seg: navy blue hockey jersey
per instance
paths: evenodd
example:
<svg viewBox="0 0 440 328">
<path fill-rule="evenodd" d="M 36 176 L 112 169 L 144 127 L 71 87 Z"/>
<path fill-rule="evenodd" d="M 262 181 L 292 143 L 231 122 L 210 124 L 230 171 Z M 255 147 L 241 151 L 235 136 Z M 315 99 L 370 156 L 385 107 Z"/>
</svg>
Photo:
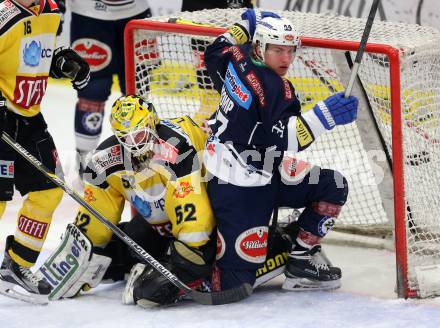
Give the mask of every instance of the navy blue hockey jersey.
<svg viewBox="0 0 440 328">
<path fill-rule="evenodd" d="M 282 153 L 287 150 L 297 152 L 307 148 L 325 129 L 312 110 L 302 115 L 300 102 L 290 81 L 280 76 L 271 69 L 251 56 L 251 44 L 239 45 L 232 45 L 226 35 L 221 35 L 205 51 L 205 60 L 208 71 L 216 89 L 221 95 L 219 107 L 214 116 L 215 120 L 212 125 L 213 134 L 208 141 L 205 161 L 209 171 L 223 180 L 239 185 L 262 185 L 269 182 L 273 167 L 277 167 L 281 161 Z M 230 173 L 235 170 L 241 171 L 236 173 Z"/>
</svg>

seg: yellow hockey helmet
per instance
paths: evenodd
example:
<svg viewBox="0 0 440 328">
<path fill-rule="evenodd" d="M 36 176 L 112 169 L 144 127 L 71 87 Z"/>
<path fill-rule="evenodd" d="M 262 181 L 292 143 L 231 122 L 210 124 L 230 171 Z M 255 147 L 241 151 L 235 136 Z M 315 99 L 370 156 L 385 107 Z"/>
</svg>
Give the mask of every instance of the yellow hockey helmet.
<svg viewBox="0 0 440 328">
<path fill-rule="evenodd" d="M 144 155 L 149 151 L 153 151 L 154 144 L 158 138 L 156 130 L 156 126 L 160 121 L 153 104 L 145 101 L 141 97 L 134 95 L 127 95 L 119 98 L 115 101 L 112 107 L 110 119 L 111 128 L 120 143 L 130 152 L 136 157 Z"/>
</svg>

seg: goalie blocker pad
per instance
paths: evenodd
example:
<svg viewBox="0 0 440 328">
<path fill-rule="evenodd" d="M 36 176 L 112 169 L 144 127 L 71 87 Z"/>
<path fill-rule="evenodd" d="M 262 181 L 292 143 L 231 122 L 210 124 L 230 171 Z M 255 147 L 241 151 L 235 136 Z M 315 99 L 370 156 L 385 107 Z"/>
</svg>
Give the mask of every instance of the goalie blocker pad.
<svg viewBox="0 0 440 328">
<path fill-rule="evenodd" d="M 52 287 L 52 291 L 49 296 L 49 300 L 57 300 L 60 298 L 74 297 L 84 286 L 91 287 L 96 287 L 102 279 L 105 272 L 111 262 L 110 258 L 96 254 L 92 254 L 92 243 L 88 238 L 78 227 L 69 223 L 59 245 L 54 251 L 46 260 L 36 273 L 37 276 L 45 279 Z"/>
</svg>

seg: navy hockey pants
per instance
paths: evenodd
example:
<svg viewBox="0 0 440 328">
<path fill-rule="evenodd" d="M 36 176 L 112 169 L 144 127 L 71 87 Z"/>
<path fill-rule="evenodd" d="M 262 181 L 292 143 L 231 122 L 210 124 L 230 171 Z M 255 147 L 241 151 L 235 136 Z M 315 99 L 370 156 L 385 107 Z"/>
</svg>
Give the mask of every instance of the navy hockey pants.
<svg viewBox="0 0 440 328">
<path fill-rule="evenodd" d="M 343 205 L 347 198 L 348 191 L 346 179 L 337 171 L 316 167 L 308 173 L 300 183 L 290 185 L 283 182 L 278 171 L 274 175 L 271 183 L 264 186 L 254 187 L 241 187 L 226 183 L 215 177 L 208 182 L 208 192 L 217 222 L 218 236 L 217 265 L 220 271 L 221 290 L 237 286 L 246 282 L 252 285 L 255 281 L 256 271 L 265 261 L 267 249 L 268 229 L 270 218 L 275 206 L 297 208 L 306 208 L 298 220 L 299 227 L 318 236 L 319 224 L 323 217 L 307 209 L 312 202 L 324 201 L 332 204 Z"/>
</svg>

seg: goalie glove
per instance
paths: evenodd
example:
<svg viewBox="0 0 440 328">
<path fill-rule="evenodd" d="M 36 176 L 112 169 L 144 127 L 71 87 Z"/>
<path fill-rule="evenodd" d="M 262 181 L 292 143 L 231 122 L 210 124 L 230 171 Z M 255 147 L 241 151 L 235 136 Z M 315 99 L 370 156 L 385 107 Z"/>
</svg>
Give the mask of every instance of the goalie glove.
<svg viewBox="0 0 440 328">
<path fill-rule="evenodd" d="M 90 69 L 88 64 L 80 55 L 70 48 L 66 47 L 60 47 L 55 50 L 53 56 L 49 75 L 54 78 L 58 79 L 66 77 L 71 79 L 74 89 L 79 90 L 83 89 L 88 83 L 90 79 Z"/>
<path fill-rule="evenodd" d="M 132 268 L 123 295 L 123 304 L 131 304 L 135 303 L 143 307 L 158 305 L 172 304 L 179 300 L 179 289 L 160 273 L 149 265 L 139 263 Z M 192 248 L 177 240 L 173 240 L 170 245 L 170 256 L 164 266 L 192 288 L 208 288 L 205 279 L 208 278 L 211 272 L 211 253 L 213 254 L 211 245 L 204 246 L 202 250 Z"/>
<path fill-rule="evenodd" d="M 69 298 L 77 296 L 82 290 L 86 292 L 93 288 L 97 287 L 102 280 L 107 269 L 112 261 L 109 257 L 93 253 L 92 257 L 87 267 L 82 274 L 72 285 L 66 292 L 62 297 L 65 298 Z"/>
<path fill-rule="evenodd" d="M 267 17 L 271 17 L 280 18 L 280 16 L 272 12 L 266 11 L 256 11 L 253 9 L 246 9 L 241 16 L 242 20 L 232 25 L 228 31 L 229 34 L 233 37 L 237 44 L 241 45 L 252 41 L 255 32 L 256 26 L 263 18 Z"/>
<path fill-rule="evenodd" d="M 319 102 L 314 106 L 313 110 L 316 115 L 319 119 L 325 128 L 325 129 L 330 130 L 337 125 L 343 125 L 348 124 L 356 120 L 357 116 L 358 103 L 358 99 L 354 96 L 350 96 L 345 98 L 343 93 L 338 93 L 329 97 L 323 101 Z"/>
</svg>

